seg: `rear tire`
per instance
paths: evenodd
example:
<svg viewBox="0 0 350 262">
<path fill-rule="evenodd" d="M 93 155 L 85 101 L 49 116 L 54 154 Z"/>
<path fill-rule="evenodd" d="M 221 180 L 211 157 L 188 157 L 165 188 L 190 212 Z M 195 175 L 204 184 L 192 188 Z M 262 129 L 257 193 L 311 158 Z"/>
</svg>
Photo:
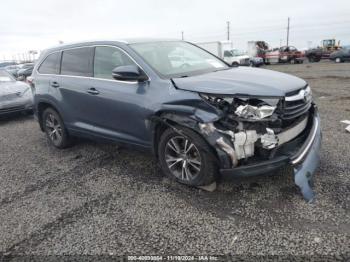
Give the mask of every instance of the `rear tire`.
<svg viewBox="0 0 350 262">
<path fill-rule="evenodd" d="M 337 57 L 335 60 L 336 63 L 341 63 L 342 62 L 341 58 Z"/>
<path fill-rule="evenodd" d="M 160 166 L 163 173 L 181 183 L 193 186 L 199 186 L 208 185 L 214 182 L 217 176 L 217 167 L 216 162 L 212 154 L 212 149 L 200 135 L 189 129 L 184 127 L 179 127 L 178 129 L 185 135 L 180 134 L 169 128 L 164 131 L 160 138 L 158 145 L 158 153 Z"/>
<path fill-rule="evenodd" d="M 68 133 L 65 127 L 62 119 L 58 113 L 53 109 L 51 108 L 47 108 L 43 113 L 42 118 L 44 130 L 50 143 L 57 148 L 58 148 L 62 149 L 67 147 L 70 145 L 70 141 Z"/>
</svg>

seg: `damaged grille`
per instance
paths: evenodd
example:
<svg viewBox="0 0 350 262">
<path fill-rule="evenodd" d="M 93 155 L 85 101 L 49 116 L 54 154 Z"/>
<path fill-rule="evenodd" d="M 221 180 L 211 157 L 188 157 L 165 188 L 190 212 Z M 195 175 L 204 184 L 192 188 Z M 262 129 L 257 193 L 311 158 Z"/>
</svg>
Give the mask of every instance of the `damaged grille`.
<svg viewBox="0 0 350 262">
<path fill-rule="evenodd" d="M 294 119 L 306 113 L 310 109 L 312 100 L 311 97 L 311 92 L 309 87 L 308 86 L 304 88 L 292 93 L 287 95 L 285 98 L 283 106 L 282 119 L 285 120 L 289 120 Z"/>
</svg>

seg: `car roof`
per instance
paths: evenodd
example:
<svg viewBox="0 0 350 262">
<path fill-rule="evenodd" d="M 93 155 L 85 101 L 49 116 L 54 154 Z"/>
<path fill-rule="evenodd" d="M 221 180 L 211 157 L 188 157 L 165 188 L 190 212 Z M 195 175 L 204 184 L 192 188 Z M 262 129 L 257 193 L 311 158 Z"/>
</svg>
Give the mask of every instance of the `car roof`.
<svg viewBox="0 0 350 262">
<path fill-rule="evenodd" d="M 127 39 L 111 40 L 93 40 L 76 42 L 72 43 L 62 44 L 44 50 L 44 52 L 49 52 L 58 51 L 64 49 L 72 48 L 77 47 L 89 45 L 100 45 L 121 44 L 127 44 L 125 45 L 140 43 L 162 42 L 167 41 L 182 41 L 178 39 L 160 38 L 125 38 Z"/>
</svg>

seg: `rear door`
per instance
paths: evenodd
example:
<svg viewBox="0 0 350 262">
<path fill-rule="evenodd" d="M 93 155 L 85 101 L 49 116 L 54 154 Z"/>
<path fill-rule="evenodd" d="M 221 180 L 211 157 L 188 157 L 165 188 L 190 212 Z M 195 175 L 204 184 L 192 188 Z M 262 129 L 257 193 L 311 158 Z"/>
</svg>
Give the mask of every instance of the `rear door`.
<svg viewBox="0 0 350 262">
<path fill-rule="evenodd" d="M 56 93 L 55 97 L 58 99 L 64 113 L 63 117 L 68 128 L 93 132 L 95 121 L 91 116 L 91 96 L 88 92 L 91 86 L 93 71 L 93 61 L 94 47 L 79 47 L 66 50 L 63 50 L 62 57 L 60 75 L 57 87 L 51 90 Z"/>
<path fill-rule="evenodd" d="M 42 97 L 49 93 L 52 93 L 52 89 L 57 88 L 59 79 L 59 70 L 61 58 L 61 51 L 56 51 L 49 54 L 44 58 L 42 63 L 38 67 L 38 68 L 34 74 L 35 90 L 36 96 L 35 94 L 35 99 Z"/>
</svg>

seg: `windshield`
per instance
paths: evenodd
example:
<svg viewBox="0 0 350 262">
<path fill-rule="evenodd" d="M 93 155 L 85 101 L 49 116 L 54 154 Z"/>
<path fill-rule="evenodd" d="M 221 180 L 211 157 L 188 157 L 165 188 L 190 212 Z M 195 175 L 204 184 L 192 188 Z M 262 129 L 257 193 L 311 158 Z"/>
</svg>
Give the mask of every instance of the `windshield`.
<svg viewBox="0 0 350 262">
<path fill-rule="evenodd" d="M 240 56 L 245 55 L 244 51 L 238 50 L 239 49 L 234 49 L 232 50 L 231 51 L 232 55 L 235 56 Z"/>
<path fill-rule="evenodd" d="M 179 77 L 183 77 L 226 69 L 229 68 L 224 62 L 207 52 L 189 43 L 180 41 L 168 41 L 162 42 L 138 43 L 130 45 L 148 64 L 162 76 L 168 78 Z"/>
<path fill-rule="evenodd" d="M 4 70 L 0 70 L 0 83 L 3 82 L 10 82 L 15 81 L 15 80 L 9 73 Z"/>
</svg>

